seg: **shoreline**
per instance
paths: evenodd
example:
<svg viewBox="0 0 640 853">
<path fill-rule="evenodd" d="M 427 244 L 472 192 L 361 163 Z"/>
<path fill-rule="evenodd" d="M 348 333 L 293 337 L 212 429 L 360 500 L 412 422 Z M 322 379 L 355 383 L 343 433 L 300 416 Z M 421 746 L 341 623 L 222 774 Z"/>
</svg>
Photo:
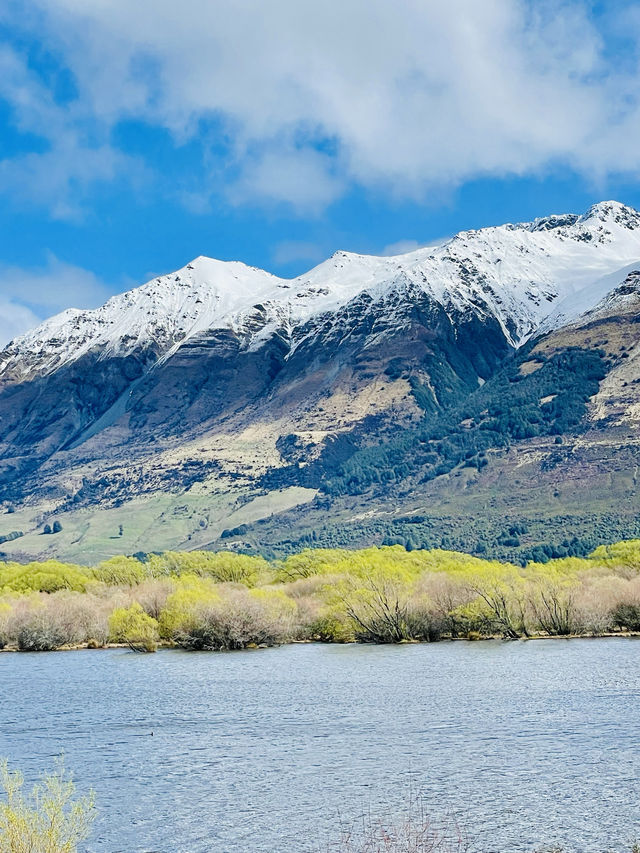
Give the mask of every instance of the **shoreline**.
<svg viewBox="0 0 640 853">
<path fill-rule="evenodd" d="M 542 634 L 510 638 L 498 635 L 475 637 L 445 637 L 435 641 L 404 640 L 397 643 L 337 642 L 328 642 L 315 639 L 291 640 L 290 642 L 273 645 L 249 645 L 241 649 L 205 649 L 197 650 L 187 649 L 174 642 L 164 641 L 158 643 L 156 651 L 172 649 L 182 650 L 189 653 L 194 651 L 216 653 L 240 652 L 245 651 L 250 652 L 296 645 L 315 644 L 325 646 L 394 646 L 419 645 L 426 646 L 452 642 L 474 643 L 492 641 L 500 641 L 506 643 L 512 643 L 545 640 L 591 640 L 613 638 L 640 638 L 640 631 L 619 631 L 594 634 L 581 634 L 559 635 Z M 90 642 L 71 645 L 67 644 L 55 649 L 37 651 L 33 650 L 22 650 L 16 647 L 8 647 L 0 648 L 0 653 L 35 654 L 77 651 L 103 651 L 111 649 L 126 649 L 138 654 L 151 654 L 155 652 L 146 652 L 134 649 L 128 643 L 107 643 L 103 645 L 95 645 Z"/>
</svg>

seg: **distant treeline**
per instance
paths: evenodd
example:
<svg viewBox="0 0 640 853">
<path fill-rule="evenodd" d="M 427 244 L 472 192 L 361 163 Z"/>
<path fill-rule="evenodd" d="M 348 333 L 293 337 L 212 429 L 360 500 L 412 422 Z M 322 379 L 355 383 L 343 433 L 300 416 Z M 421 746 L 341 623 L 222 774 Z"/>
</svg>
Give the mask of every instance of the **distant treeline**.
<svg viewBox="0 0 640 853">
<path fill-rule="evenodd" d="M 337 549 L 308 549 L 279 561 L 227 552 L 182 552 L 110 558 L 94 568 L 58 562 L 0 563 L 0 646 L 27 651 L 46 650 L 81 644 L 97 647 L 120 642 L 139 650 L 154 650 L 161 641 L 190 649 L 235 649 L 301 640 L 386 643 L 462 638 L 591 635 L 640 630 L 640 539 L 600 547 L 585 558 L 570 557 L 521 567 L 446 550 L 410 551 L 399 545 L 353 551 Z"/>
</svg>

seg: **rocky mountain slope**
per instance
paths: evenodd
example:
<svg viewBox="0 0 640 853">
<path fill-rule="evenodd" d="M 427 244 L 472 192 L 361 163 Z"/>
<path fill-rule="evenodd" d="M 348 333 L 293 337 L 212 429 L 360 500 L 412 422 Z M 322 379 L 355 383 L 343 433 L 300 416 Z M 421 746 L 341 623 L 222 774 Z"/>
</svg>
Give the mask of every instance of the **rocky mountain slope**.
<svg viewBox="0 0 640 853">
<path fill-rule="evenodd" d="M 512 526 L 533 528 L 530 534 L 491 533 L 489 505 L 480 524 L 459 524 L 492 500 L 503 509 L 518 481 L 540 520 L 550 515 L 532 498 L 563 464 L 585 482 L 616 458 L 635 466 L 640 383 L 635 383 L 640 213 L 615 202 L 603 202 L 587 212 L 462 233 L 440 245 L 388 259 L 340 252 L 308 273 L 289 281 L 243 265 L 199 258 L 178 271 L 111 299 L 95 311 L 67 311 L 11 343 L 0 355 L 0 487 L 5 514 L 0 516 L 0 537 L 23 533 L 1 546 L 7 553 L 101 557 L 110 553 L 228 545 L 285 550 L 305 542 L 393 538 L 427 544 L 452 537 L 445 530 L 470 531 L 456 542 L 470 549 L 485 537 L 490 548 L 532 549 L 542 541 L 534 525 L 515 520 Z M 590 487 L 595 515 L 607 513 L 607 496 Z M 42 525 L 56 518 L 64 529 L 54 536 L 41 536 Z M 487 498 L 486 485 L 501 479 L 509 485 Z M 595 463 L 585 447 L 599 447 L 608 461 Z M 559 517 L 570 500 L 554 498 Z M 632 518 L 637 508 L 632 500 L 622 516 Z M 584 519 L 568 524 L 584 534 Z"/>
</svg>

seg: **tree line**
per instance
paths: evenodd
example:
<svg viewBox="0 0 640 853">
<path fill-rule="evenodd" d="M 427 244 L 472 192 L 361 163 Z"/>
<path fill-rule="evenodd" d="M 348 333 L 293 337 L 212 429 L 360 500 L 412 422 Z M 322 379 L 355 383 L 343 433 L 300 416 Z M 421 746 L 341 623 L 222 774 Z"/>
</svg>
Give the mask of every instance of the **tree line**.
<svg viewBox="0 0 640 853">
<path fill-rule="evenodd" d="M 571 557 L 520 566 L 441 549 L 409 551 L 398 545 L 358 549 L 307 549 L 279 561 L 229 552 L 171 552 L 134 557 L 118 556 L 91 567 L 53 561 L 0 564 L 0 646 L 28 652 L 82 645 L 97 647 L 119 642 L 141 651 L 154 651 L 161 642 L 189 649 L 237 649 L 299 641 L 390 643 L 460 638 L 596 635 L 640 630 L 640 539 L 599 547 L 585 558 Z"/>
</svg>

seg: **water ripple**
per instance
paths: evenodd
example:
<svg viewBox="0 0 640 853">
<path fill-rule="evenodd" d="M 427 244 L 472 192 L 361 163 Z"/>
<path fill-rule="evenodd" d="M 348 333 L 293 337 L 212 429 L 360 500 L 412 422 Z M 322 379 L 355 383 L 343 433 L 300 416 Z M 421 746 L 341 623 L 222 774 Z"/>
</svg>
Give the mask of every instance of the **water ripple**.
<svg viewBox="0 0 640 853">
<path fill-rule="evenodd" d="M 145 657 L 122 650 L 42 654 L 0 655 L 0 751 L 33 780 L 62 751 L 81 788 L 94 787 L 101 812 L 88 853 L 310 853 L 326 847 L 340 824 L 365 813 L 400 814 L 410 794 L 421 794 L 434 817 L 451 816 L 468 828 L 473 850 L 529 853 L 537 847 L 561 844 L 575 853 L 629 850 L 635 835 L 640 836 L 640 694 L 639 641 L 628 638 L 576 641 L 452 643 L 398 648 L 306 645 L 235 654 L 187 654 L 172 650 Z"/>
</svg>

